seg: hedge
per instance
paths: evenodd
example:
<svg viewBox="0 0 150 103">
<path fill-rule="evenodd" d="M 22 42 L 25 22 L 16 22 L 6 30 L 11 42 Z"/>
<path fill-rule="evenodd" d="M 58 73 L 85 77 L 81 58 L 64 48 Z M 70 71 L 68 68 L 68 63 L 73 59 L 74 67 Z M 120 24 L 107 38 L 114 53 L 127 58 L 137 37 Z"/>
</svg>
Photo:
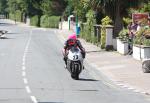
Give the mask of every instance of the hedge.
<svg viewBox="0 0 150 103">
<path fill-rule="evenodd" d="M 49 28 L 58 28 L 59 27 L 59 23 L 60 17 L 58 16 L 53 16 L 43 15 L 41 18 L 40 23 L 41 28 L 42 27 Z"/>
<path fill-rule="evenodd" d="M 37 15 L 36 15 L 30 18 L 30 25 L 39 27 L 40 25 L 40 17 Z"/>
<path fill-rule="evenodd" d="M 18 10 L 14 13 L 10 13 L 9 16 L 10 19 L 15 20 L 19 22 L 23 21 L 22 20 L 22 15 L 21 11 Z"/>
</svg>

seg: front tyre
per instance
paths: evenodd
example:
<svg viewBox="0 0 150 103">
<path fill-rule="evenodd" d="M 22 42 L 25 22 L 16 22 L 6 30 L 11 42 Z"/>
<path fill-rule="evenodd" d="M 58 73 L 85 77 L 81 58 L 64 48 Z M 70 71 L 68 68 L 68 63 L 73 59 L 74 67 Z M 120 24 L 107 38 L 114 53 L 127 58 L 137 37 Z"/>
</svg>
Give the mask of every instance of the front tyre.
<svg viewBox="0 0 150 103">
<path fill-rule="evenodd" d="M 72 79 L 79 80 L 79 75 L 78 74 L 74 75 L 76 74 L 71 74 Z"/>
</svg>

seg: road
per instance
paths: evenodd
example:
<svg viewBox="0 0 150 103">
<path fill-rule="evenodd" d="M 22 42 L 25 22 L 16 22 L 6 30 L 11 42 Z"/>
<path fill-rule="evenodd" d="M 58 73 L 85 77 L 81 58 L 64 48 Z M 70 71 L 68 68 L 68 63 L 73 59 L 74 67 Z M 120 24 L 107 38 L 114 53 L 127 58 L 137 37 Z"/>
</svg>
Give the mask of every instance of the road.
<svg viewBox="0 0 150 103">
<path fill-rule="evenodd" d="M 0 20 L 0 29 L 7 30 L 10 32 L 6 35 L 7 39 L 0 39 L 0 103 L 150 103 L 150 97 L 137 93 L 131 91 L 117 86 L 110 81 L 103 75 L 95 69 L 90 66 L 89 64 L 85 63 L 85 69 L 80 76 L 80 80 L 75 80 L 71 79 L 69 72 L 64 68 L 64 63 L 62 59 L 61 50 L 63 46 L 62 42 L 58 38 L 58 34 L 56 34 L 54 29 L 41 29 L 30 27 L 20 26 L 7 23 Z"/>
</svg>

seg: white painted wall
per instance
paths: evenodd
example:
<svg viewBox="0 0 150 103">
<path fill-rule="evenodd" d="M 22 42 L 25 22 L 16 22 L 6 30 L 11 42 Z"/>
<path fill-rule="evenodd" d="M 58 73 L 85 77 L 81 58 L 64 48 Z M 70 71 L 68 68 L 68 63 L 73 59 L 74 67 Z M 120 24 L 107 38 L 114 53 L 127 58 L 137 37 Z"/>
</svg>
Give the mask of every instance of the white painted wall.
<svg viewBox="0 0 150 103">
<path fill-rule="evenodd" d="M 137 60 L 141 60 L 150 58 L 150 47 L 142 47 L 140 50 L 140 47 L 134 46 L 133 47 L 133 58 Z"/>
<path fill-rule="evenodd" d="M 117 51 L 122 54 L 127 54 L 129 50 L 128 49 L 128 43 L 127 42 L 123 42 L 119 39 L 117 39 Z"/>
</svg>

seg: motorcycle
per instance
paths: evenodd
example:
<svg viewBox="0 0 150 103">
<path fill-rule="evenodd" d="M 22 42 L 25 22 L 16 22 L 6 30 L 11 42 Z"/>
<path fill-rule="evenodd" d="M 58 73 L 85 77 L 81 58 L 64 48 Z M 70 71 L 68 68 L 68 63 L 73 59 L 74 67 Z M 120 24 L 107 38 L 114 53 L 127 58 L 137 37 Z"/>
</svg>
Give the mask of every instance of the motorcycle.
<svg viewBox="0 0 150 103">
<path fill-rule="evenodd" d="M 83 65 L 83 58 L 81 52 L 82 51 L 78 48 L 74 46 L 73 47 L 72 46 L 68 52 L 67 59 L 67 66 L 66 67 L 71 74 L 71 77 L 76 80 L 80 79 L 79 78 L 79 75 L 83 69 L 84 68 Z"/>
</svg>

